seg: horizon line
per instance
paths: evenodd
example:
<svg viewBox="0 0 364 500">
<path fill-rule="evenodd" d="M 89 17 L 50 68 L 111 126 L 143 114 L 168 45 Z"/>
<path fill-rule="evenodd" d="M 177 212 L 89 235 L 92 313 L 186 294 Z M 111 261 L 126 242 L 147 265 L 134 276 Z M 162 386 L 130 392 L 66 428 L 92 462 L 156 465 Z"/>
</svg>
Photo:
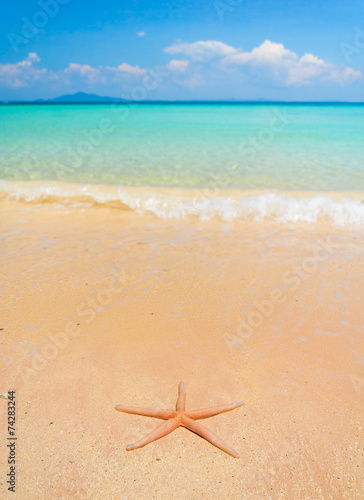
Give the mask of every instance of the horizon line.
<svg viewBox="0 0 364 500">
<path fill-rule="evenodd" d="M 226 100 L 222 99 L 210 100 L 201 100 L 197 99 L 187 100 L 181 99 L 183 100 L 144 100 L 140 101 L 124 100 L 115 97 L 115 101 L 109 100 L 101 101 L 71 101 L 35 100 L 31 101 L 27 100 L 0 100 L 0 105 L 52 105 L 75 104 L 108 104 L 119 105 L 152 104 L 156 103 L 161 104 L 189 104 L 193 103 L 200 104 L 212 104 L 216 103 L 233 104 L 257 104 L 261 105 L 272 104 L 364 104 L 364 101 L 344 101 L 340 100 L 336 101 L 323 101 L 317 100 L 313 101 L 281 100 L 268 100 L 262 99 L 240 100 L 234 99 Z"/>
</svg>

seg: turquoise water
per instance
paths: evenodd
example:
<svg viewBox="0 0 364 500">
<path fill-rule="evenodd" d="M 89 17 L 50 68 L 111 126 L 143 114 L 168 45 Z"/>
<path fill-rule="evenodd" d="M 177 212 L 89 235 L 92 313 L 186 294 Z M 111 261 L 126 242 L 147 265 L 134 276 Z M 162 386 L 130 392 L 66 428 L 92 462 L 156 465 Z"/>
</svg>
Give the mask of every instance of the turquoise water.
<svg viewBox="0 0 364 500">
<path fill-rule="evenodd" d="M 193 188 L 212 187 L 242 189 L 266 189 L 328 191 L 355 190 L 364 188 L 364 105 L 299 105 L 199 104 L 140 104 L 129 106 L 93 105 L 25 105 L 0 106 L 0 179 L 15 181 L 30 180 L 132 186 L 178 187 Z"/>
</svg>

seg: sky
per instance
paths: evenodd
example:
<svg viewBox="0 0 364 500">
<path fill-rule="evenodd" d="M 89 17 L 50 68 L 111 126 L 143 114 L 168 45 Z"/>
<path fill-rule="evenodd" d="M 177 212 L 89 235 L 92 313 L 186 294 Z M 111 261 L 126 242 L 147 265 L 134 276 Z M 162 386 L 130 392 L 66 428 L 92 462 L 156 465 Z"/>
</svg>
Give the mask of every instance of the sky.
<svg viewBox="0 0 364 500">
<path fill-rule="evenodd" d="M 0 100 L 46 99 L 81 91 L 106 96 L 136 100 L 250 100 L 261 99 L 293 101 L 364 101 L 364 1 L 336 0 L 200 0 L 190 1 L 105 0 L 96 2 L 81 0 L 18 0 L 14 2 L 0 0 Z"/>
</svg>

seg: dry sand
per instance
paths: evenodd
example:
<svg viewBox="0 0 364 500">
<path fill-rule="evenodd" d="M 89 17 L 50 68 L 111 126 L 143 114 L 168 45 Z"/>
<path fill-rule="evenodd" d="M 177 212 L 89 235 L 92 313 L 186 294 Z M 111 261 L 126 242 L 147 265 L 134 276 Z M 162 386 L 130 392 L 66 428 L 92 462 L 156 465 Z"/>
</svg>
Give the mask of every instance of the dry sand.
<svg viewBox="0 0 364 500">
<path fill-rule="evenodd" d="M 363 236 L 359 230 L 329 226 L 298 226 L 186 221 L 165 221 L 108 208 L 67 209 L 2 202 L 2 243 L 2 309 L 0 339 L 0 393 L 15 389 L 17 406 L 16 493 L 7 492 L 7 401 L 0 398 L 0 497 L 23 499 L 243 499 L 363 499 L 364 360 L 363 317 Z M 241 459 L 232 458 L 182 427 L 160 440 L 130 453 L 124 448 L 156 427 L 158 420 L 115 412 L 115 404 L 174 409 L 179 381 L 186 382 L 188 410 L 244 400 L 244 407 L 207 420 L 203 423 L 240 453 Z"/>
</svg>

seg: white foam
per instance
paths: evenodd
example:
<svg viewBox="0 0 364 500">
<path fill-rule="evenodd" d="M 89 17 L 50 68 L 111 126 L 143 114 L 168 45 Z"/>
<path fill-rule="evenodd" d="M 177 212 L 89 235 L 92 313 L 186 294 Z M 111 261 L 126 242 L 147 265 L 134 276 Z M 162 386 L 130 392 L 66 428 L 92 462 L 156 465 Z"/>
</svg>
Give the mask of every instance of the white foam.
<svg viewBox="0 0 364 500">
<path fill-rule="evenodd" d="M 196 216 L 203 220 L 208 220 L 214 218 L 219 218 L 225 221 L 243 220 L 250 221 L 265 221 L 270 220 L 279 223 L 291 223 L 303 222 L 307 223 L 330 222 L 339 225 L 355 225 L 364 224 L 364 204 L 351 200 L 337 201 L 328 196 L 319 194 L 309 198 L 298 198 L 281 194 L 272 193 L 253 196 L 247 195 L 243 196 L 239 199 L 228 197 L 207 198 L 203 199 L 183 198 L 168 199 L 159 195 L 152 195 L 142 198 L 134 198 L 120 190 L 119 194 L 123 202 L 139 213 L 151 212 L 160 218 L 170 218 L 183 219 L 189 216 Z"/>
<path fill-rule="evenodd" d="M 364 224 L 364 205 L 362 201 L 349 199 L 335 199 L 329 195 L 319 194 L 294 196 L 286 193 L 277 193 L 249 194 L 245 191 L 240 193 L 236 191 L 233 196 L 225 194 L 217 197 L 203 197 L 200 191 L 175 191 L 171 189 L 135 188 L 110 186 L 33 183 L 19 183 L 0 181 L 0 198 L 23 203 L 51 203 L 66 207 L 103 205 L 125 210 L 133 210 L 140 214 L 151 213 L 159 218 L 170 219 L 184 219 L 190 217 L 196 217 L 206 221 L 215 218 L 225 221 L 273 221 L 279 223 L 307 223 L 328 222 L 342 226 Z"/>
</svg>

